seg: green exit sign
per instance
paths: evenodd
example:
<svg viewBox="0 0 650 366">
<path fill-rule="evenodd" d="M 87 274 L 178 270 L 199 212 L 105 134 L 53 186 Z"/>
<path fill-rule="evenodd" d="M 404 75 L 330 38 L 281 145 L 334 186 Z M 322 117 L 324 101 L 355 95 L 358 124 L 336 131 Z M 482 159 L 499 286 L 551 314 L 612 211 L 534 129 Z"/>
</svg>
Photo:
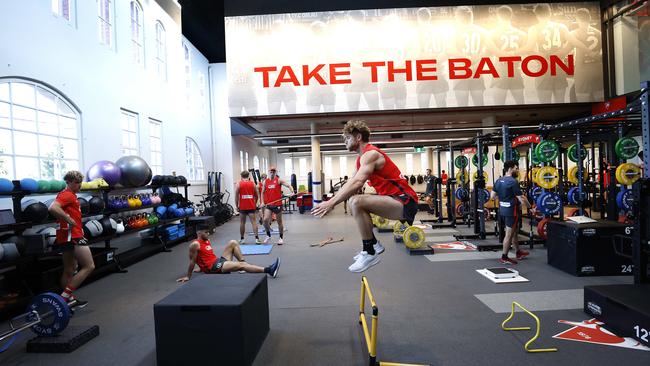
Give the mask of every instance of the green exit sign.
<svg viewBox="0 0 650 366">
<path fill-rule="evenodd" d="M 414 152 L 419 153 L 421 153 L 425 151 L 423 146 L 414 146 Z"/>
</svg>

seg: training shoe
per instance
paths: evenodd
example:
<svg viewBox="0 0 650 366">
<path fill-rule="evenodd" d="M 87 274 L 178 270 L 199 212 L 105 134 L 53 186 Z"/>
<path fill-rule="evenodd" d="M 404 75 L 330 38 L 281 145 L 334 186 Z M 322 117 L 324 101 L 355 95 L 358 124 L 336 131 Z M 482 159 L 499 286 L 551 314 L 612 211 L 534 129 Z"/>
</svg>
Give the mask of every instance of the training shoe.
<svg viewBox="0 0 650 366">
<path fill-rule="evenodd" d="M 507 257 L 505 258 L 504 259 L 503 257 L 499 259 L 500 263 L 504 264 L 508 264 L 515 265 L 519 263 L 515 260 Z"/>
<path fill-rule="evenodd" d="M 380 262 L 379 253 L 375 253 L 373 256 L 364 251 L 363 250 L 356 260 L 348 269 L 352 272 L 362 272 L 366 270 L 370 267 Z"/>
<path fill-rule="evenodd" d="M 280 264 L 280 260 L 278 257 L 276 260 L 270 267 L 271 270 L 269 274 L 271 277 L 276 278 L 279 270 Z"/>
<path fill-rule="evenodd" d="M 377 243 L 373 245 L 373 247 L 375 251 L 376 254 L 382 254 L 385 250 L 385 248 L 381 245 L 379 241 Z M 363 251 L 358 252 L 353 258 L 356 261 Z"/>
<path fill-rule="evenodd" d="M 277 243 L 279 245 L 283 245 L 284 243 L 283 238 L 280 238 Z"/>
<path fill-rule="evenodd" d="M 245 239 L 244 241 L 244 239 L 240 239 L 239 242 L 240 245 L 244 244 Z"/>
<path fill-rule="evenodd" d="M 72 297 L 74 298 L 70 298 L 66 299 L 67 302 L 71 309 L 81 309 L 87 306 L 88 304 L 88 302 Z"/>
<path fill-rule="evenodd" d="M 262 243 L 267 244 L 270 242 L 271 238 L 272 237 L 268 236 L 264 239 L 264 242 Z"/>
<path fill-rule="evenodd" d="M 262 244 L 261 240 L 258 238 L 255 239 L 255 244 Z"/>
<path fill-rule="evenodd" d="M 530 253 L 528 251 L 524 250 L 518 250 L 516 253 L 516 258 L 517 260 L 521 260 L 527 257 Z"/>
</svg>

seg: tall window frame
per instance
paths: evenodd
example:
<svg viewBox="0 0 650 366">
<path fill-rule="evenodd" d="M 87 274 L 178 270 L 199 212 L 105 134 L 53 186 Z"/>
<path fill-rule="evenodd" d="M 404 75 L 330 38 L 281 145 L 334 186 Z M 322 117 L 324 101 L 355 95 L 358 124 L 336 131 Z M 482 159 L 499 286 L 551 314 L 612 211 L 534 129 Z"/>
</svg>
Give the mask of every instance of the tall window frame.
<svg viewBox="0 0 650 366">
<path fill-rule="evenodd" d="M 167 65 L 166 36 L 166 32 L 164 26 L 161 21 L 157 20 L 155 25 L 155 29 L 156 59 L 156 68 L 158 77 L 163 81 L 167 81 Z"/>
<path fill-rule="evenodd" d="M 339 169 L 340 177 L 344 177 L 348 175 L 347 158 L 347 156 L 340 156 L 339 159 Z"/>
<path fill-rule="evenodd" d="M 149 137 L 150 159 L 149 165 L 150 165 L 153 175 L 161 175 L 163 171 L 162 137 L 162 121 L 151 118 L 149 118 Z"/>
<path fill-rule="evenodd" d="M 0 78 L 0 177 L 11 179 L 33 178 L 38 179 L 61 179 L 67 170 L 78 170 L 82 161 L 80 112 L 65 97 L 54 90 L 36 81 L 14 78 Z"/>
<path fill-rule="evenodd" d="M 111 48 L 113 47 L 113 25 L 114 19 L 113 0 L 98 0 L 98 34 L 100 43 L 105 45 Z"/>
<path fill-rule="evenodd" d="M 132 53 L 133 60 L 136 64 L 144 66 L 144 49 L 145 45 L 144 40 L 144 15 L 142 7 L 138 1 L 134 0 L 130 2 L 131 28 L 131 35 Z"/>
<path fill-rule="evenodd" d="M 139 156 L 140 149 L 139 138 L 139 114 L 129 110 L 121 109 L 121 150 L 122 156 L 128 156 L 132 155 Z"/>
<path fill-rule="evenodd" d="M 74 13 L 74 0 L 51 0 L 51 8 L 53 15 L 61 18 L 71 24 L 73 23 L 74 16 L 73 11 Z"/>
<path fill-rule="evenodd" d="M 205 170 L 201 153 L 197 143 L 190 137 L 186 137 L 186 157 L 187 179 L 188 181 L 197 182 L 201 182 L 205 180 Z"/>
</svg>

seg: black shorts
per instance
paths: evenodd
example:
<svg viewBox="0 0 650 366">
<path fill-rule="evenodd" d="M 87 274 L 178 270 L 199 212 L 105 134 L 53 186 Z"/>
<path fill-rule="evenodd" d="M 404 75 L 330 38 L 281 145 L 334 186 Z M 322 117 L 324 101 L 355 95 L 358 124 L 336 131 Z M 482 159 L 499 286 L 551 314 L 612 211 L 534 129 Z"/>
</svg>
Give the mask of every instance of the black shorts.
<svg viewBox="0 0 650 366">
<path fill-rule="evenodd" d="M 403 208 L 402 219 L 408 223 L 409 225 L 413 225 L 414 220 L 418 210 L 418 204 L 416 200 L 405 194 L 395 196 L 390 196 L 399 201 L 403 204 Z"/>
<path fill-rule="evenodd" d="M 507 228 L 519 227 L 520 221 L 520 216 L 515 210 L 515 215 L 513 216 L 500 216 L 503 223 Z"/>
<path fill-rule="evenodd" d="M 240 214 L 245 215 L 253 214 L 258 210 L 254 209 L 252 210 L 239 210 Z"/>
<path fill-rule="evenodd" d="M 223 265 L 227 260 L 225 257 L 221 256 L 213 265 L 209 273 L 223 273 L 222 270 Z"/>
<path fill-rule="evenodd" d="M 267 205 L 266 208 L 267 209 L 276 214 L 280 213 L 282 210 L 282 206 L 272 205 Z"/>
</svg>

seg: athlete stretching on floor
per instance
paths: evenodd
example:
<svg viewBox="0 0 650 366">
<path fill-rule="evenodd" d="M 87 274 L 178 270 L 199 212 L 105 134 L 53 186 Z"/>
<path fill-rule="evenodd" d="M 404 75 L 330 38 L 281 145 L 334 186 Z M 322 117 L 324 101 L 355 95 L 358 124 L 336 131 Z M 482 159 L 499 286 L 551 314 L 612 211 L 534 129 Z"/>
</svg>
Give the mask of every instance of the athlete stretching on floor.
<svg viewBox="0 0 650 366">
<path fill-rule="evenodd" d="M 197 239 L 192 242 L 189 247 L 189 254 L 190 262 L 188 268 L 187 275 L 176 280 L 181 283 L 188 281 L 191 277 L 195 266 L 198 265 L 201 271 L 205 273 L 212 274 L 228 273 L 236 271 L 244 271 L 248 273 L 266 273 L 272 277 L 276 277 L 279 269 L 280 262 L 279 257 L 271 266 L 264 267 L 248 264 L 243 257 L 239 244 L 236 240 L 230 240 L 223 252 L 221 257 L 217 258 L 213 251 L 209 238 L 209 230 L 205 227 L 197 227 Z"/>
<path fill-rule="evenodd" d="M 338 204 L 348 199 L 351 210 L 360 231 L 364 249 L 355 258 L 355 262 L 348 268 L 352 272 L 362 272 L 380 261 L 379 255 L 384 251 L 384 247 L 375 239 L 370 213 L 390 219 L 407 221 L 409 225 L 413 223 L 417 209 L 417 195 L 402 176 L 398 168 L 386 154 L 376 147 L 369 143 L 370 130 L 363 120 L 352 120 L 347 122 L 343 130 L 343 139 L 348 151 L 357 152 L 358 156 L 356 162 L 357 171 L 341 189 L 329 200 L 316 205 L 312 210 L 313 216 L 322 217 L 328 213 Z M 367 182 L 376 190 L 377 195 L 354 195 Z"/>
</svg>

